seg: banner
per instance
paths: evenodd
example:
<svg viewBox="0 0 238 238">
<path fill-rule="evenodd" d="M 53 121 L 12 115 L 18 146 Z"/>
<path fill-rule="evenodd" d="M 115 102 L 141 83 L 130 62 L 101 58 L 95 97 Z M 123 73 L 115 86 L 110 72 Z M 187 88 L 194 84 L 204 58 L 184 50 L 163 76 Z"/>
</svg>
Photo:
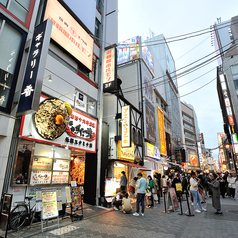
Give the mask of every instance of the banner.
<svg viewBox="0 0 238 238">
<path fill-rule="evenodd" d="M 164 122 L 164 115 L 162 110 L 158 107 L 157 108 L 158 123 L 159 135 L 159 139 L 160 151 L 161 155 L 167 156 L 166 143 L 165 131 Z"/>
</svg>

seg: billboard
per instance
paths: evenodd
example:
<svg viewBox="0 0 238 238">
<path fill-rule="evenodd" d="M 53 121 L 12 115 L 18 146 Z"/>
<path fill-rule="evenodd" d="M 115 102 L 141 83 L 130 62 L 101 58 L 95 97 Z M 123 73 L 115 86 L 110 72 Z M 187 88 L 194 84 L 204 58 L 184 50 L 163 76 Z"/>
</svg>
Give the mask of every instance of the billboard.
<svg viewBox="0 0 238 238">
<path fill-rule="evenodd" d="M 118 144 L 118 159 L 127 161 L 132 162 L 134 162 L 134 144 L 132 141 L 131 146 L 132 147 L 127 147 L 123 148 L 121 145 L 121 141 L 119 139 Z"/>
<path fill-rule="evenodd" d="M 122 134 L 121 139 L 122 137 L 121 147 L 131 147 L 131 112 L 130 105 L 127 105 L 122 107 Z"/>
<path fill-rule="evenodd" d="M 92 66 L 93 48 L 94 41 L 92 38 L 81 26 L 70 14 L 57 0 L 51 0 L 47 2 L 44 19 L 50 19 L 53 23 L 51 38 L 54 40 L 78 60 L 90 70 L 92 70 Z"/>
<path fill-rule="evenodd" d="M 167 156 L 166 143 L 165 131 L 164 122 L 164 115 L 162 110 L 158 107 L 157 108 L 158 125 L 159 133 L 159 137 L 160 151 L 161 155 Z"/>
<path fill-rule="evenodd" d="M 155 109 L 152 103 L 146 98 L 145 99 L 145 112 L 146 120 L 145 118 L 146 125 L 145 123 L 146 127 L 145 131 L 146 133 L 146 138 L 154 142 L 155 144 L 156 140 L 156 134 L 155 117 Z"/>
</svg>

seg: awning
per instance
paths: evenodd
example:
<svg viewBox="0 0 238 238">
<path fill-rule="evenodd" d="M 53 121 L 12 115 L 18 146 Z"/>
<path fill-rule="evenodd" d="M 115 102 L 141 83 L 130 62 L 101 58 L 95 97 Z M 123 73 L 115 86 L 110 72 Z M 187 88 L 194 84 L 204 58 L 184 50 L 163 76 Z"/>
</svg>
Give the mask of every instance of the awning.
<svg viewBox="0 0 238 238">
<path fill-rule="evenodd" d="M 147 171 L 151 171 L 152 170 L 145 167 L 132 163 L 119 161 L 117 162 L 130 166 L 135 167 L 141 170 Z"/>
<path fill-rule="evenodd" d="M 147 156 L 146 155 L 145 159 L 151 162 L 162 165 L 163 166 L 167 166 L 169 169 L 171 166 L 169 164 L 164 162 L 165 161 L 155 159 Z"/>
</svg>

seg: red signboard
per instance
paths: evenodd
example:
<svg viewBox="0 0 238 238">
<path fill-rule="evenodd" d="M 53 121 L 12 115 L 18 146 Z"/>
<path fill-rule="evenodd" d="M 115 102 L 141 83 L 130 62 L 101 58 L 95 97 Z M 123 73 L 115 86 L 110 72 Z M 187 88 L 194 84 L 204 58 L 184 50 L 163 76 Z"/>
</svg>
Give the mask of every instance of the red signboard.
<svg viewBox="0 0 238 238">
<path fill-rule="evenodd" d="M 229 123 L 230 125 L 234 125 L 234 121 L 233 116 L 228 116 Z"/>
</svg>

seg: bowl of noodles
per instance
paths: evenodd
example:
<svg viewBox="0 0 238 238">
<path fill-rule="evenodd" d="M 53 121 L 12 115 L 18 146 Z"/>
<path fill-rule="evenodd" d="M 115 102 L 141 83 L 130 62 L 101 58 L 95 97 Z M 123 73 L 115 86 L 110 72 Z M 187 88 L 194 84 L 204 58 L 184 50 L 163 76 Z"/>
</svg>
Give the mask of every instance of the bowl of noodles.
<svg viewBox="0 0 238 238">
<path fill-rule="evenodd" d="M 49 98 L 44 100 L 44 101 L 40 103 L 38 111 L 34 114 L 34 119 L 36 130 L 40 136 L 44 138 L 44 139 L 53 140 L 57 138 L 62 135 L 65 131 L 69 122 L 70 116 L 71 112 L 72 114 L 72 109 L 70 105 L 57 98 Z"/>
</svg>

